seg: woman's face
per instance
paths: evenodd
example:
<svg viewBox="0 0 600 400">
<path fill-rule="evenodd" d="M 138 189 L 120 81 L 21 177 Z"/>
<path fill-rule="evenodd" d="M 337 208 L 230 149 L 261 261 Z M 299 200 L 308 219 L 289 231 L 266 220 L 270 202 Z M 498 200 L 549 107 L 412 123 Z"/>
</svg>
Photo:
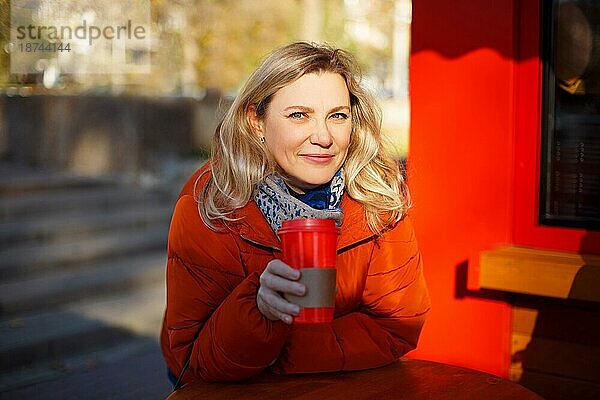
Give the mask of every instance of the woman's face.
<svg viewBox="0 0 600 400">
<path fill-rule="evenodd" d="M 300 193 L 328 182 L 341 167 L 346 159 L 352 128 L 350 97 L 344 78 L 336 73 L 325 72 L 307 74 L 276 92 L 269 105 L 264 119 L 259 120 L 255 117 L 251 122 L 260 135 L 264 136 L 267 151 L 288 176 L 287 184 L 293 189 Z"/>
</svg>

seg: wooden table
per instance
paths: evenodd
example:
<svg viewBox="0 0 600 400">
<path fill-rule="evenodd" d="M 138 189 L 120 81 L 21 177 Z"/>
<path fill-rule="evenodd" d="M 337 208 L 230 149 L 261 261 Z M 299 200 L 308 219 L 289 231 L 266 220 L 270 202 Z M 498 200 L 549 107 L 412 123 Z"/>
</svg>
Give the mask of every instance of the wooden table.
<svg viewBox="0 0 600 400">
<path fill-rule="evenodd" d="M 323 399 L 364 400 L 397 399 L 431 399 L 472 400 L 476 399 L 513 400 L 541 400 L 542 398 L 514 382 L 478 371 L 427 361 L 406 359 L 384 367 L 365 371 L 294 375 L 278 375 L 268 372 L 242 382 L 232 383 L 213 383 L 195 382 L 187 385 L 169 396 L 167 400 L 206 399 L 254 399 L 259 400 L 282 399 L 298 400 L 303 399 L 318 400 Z"/>
</svg>

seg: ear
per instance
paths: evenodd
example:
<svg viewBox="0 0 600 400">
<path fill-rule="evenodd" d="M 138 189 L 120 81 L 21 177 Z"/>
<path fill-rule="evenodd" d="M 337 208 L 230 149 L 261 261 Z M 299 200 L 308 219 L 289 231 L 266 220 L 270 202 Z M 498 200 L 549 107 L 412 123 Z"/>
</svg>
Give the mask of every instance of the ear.
<svg viewBox="0 0 600 400">
<path fill-rule="evenodd" d="M 248 122 L 254 134 L 259 137 L 263 137 L 263 123 L 259 116 L 256 113 L 256 105 L 252 105 L 247 108 L 246 114 Z"/>
</svg>

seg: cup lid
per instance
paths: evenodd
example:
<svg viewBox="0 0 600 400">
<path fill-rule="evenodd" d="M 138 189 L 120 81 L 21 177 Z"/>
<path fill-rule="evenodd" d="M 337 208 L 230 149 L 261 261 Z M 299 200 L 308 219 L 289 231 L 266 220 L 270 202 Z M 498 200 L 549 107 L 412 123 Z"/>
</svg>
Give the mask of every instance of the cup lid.
<svg viewBox="0 0 600 400">
<path fill-rule="evenodd" d="M 282 226 L 278 231 L 278 234 L 282 234 L 296 232 L 319 232 L 339 234 L 339 229 L 333 219 L 305 218 L 300 218 L 283 221 Z"/>
</svg>

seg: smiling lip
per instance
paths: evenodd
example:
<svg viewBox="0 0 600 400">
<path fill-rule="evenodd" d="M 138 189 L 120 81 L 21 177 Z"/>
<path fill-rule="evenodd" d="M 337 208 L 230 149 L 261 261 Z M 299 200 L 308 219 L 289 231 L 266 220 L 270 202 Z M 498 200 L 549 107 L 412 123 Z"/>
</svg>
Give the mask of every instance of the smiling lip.
<svg viewBox="0 0 600 400">
<path fill-rule="evenodd" d="M 300 157 L 310 162 L 322 164 L 327 163 L 333 159 L 335 155 L 329 154 L 300 154 Z"/>
</svg>

